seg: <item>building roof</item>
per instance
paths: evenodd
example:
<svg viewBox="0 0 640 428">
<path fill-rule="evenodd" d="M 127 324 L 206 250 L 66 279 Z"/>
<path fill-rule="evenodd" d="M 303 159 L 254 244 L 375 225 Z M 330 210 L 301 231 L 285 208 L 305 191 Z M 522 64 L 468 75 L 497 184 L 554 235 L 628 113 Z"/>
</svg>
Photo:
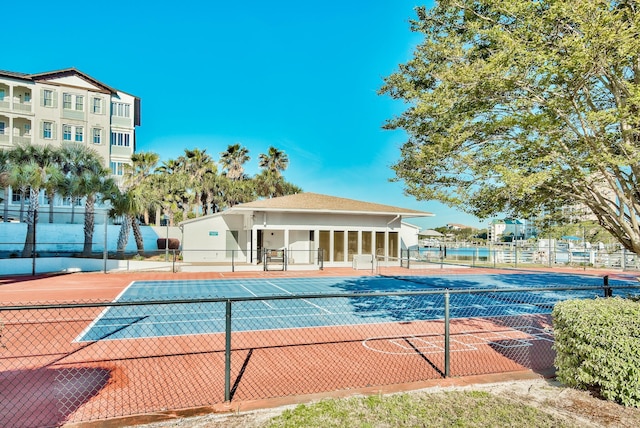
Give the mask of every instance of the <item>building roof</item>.
<svg viewBox="0 0 640 428">
<path fill-rule="evenodd" d="M 263 211 L 296 212 L 312 212 L 379 215 L 399 215 L 403 217 L 422 217 L 433 216 L 434 214 L 427 212 L 349 199 L 332 196 L 313 193 L 299 193 L 281 197 L 259 200 L 235 206 L 227 211 Z"/>
<path fill-rule="evenodd" d="M 80 71 L 72 67 L 64 69 L 44 72 L 31 74 L 0 70 L 0 76 L 20 79 L 34 82 L 48 79 L 73 75 L 77 76 L 86 81 L 98 87 L 105 92 L 114 94 L 119 91 L 93 78 L 87 74 Z"/>
</svg>

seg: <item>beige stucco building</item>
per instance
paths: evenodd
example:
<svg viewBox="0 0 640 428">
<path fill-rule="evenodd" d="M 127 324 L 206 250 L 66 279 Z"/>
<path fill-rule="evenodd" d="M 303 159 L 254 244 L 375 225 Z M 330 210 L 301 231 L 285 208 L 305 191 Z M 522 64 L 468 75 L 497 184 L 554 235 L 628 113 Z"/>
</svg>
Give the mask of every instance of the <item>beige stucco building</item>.
<svg viewBox="0 0 640 428">
<path fill-rule="evenodd" d="M 183 230 L 182 253 L 184 262 L 228 262 L 232 260 L 255 264 L 263 262 L 265 251 L 269 254 L 274 251 L 285 249 L 288 264 L 318 264 L 320 258 L 324 264 L 332 266 L 351 266 L 358 262 L 359 256 L 377 256 L 395 259 L 399 257 L 401 248 L 417 247 L 419 227 L 402 222 L 404 218 L 433 216 L 431 213 L 313 193 L 302 193 L 277 198 L 260 200 L 235 206 L 223 212 L 182 222 L 180 226 Z"/>
<path fill-rule="evenodd" d="M 33 144 L 59 146 L 65 143 L 80 143 L 92 148 L 104 159 L 105 166 L 110 168 L 115 179 L 119 181 L 124 172 L 123 165 L 131 162 L 131 156 L 135 151 L 136 138 L 135 130 L 140 124 L 140 102 L 139 98 L 111 87 L 73 68 L 34 74 L 0 71 L 0 149 L 10 149 L 21 144 Z M 53 202 L 56 207 L 63 208 L 70 203 L 61 198 Z M 13 203 L 19 203 L 19 194 L 5 195 Z M 48 205 L 48 201 L 42 199 L 43 205 Z"/>
</svg>

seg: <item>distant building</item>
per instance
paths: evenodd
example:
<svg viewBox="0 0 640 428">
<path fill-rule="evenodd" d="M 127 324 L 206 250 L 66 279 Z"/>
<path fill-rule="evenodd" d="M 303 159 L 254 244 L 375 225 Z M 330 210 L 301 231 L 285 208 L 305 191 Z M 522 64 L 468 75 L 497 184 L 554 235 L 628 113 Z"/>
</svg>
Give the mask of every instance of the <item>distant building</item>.
<svg viewBox="0 0 640 428">
<path fill-rule="evenodd" d="M 123 176 L 123 165 L 131 162 L 130 158 L 135 151 L 135 127 L 140 125 L 140 101 L 137 97 L 112 88 L 73 68 L 34 74 L 27 74 L 5 71 L 0 71 L 0 149 L 10 149 L 19 144 L 34 144 L 59 146 L 67 142 L 82 143 L 92 148 L 102 156 L 106 167 L 110 167 L 113 175 L 117 178 Z"/>
<path fill-rule="evenodd" d="M 525 226 L 522 221 L 515 219 L 495 219 L 490 222 L 488 229 L 488 241 L 493 242 L 501 241 L 504 236 L 511 236 L 517 239 L 525 239 Z"/>
<path fill-rule="evenodd" d="M 454 223 L 445 224 L 447 225 L 445 226 L 450 230 L 459 230 L 468 229 L 474 230 L 478 229 L 474 227 L 461 224 Z"/>
<path fill-rule="evenodd" d="M 21 144 L 60 146 L 66 143 L 79 143 L 92 148 L 103 158 L 105 167 L 109 167 L 116 182 L 121 183 L 124 172 L 123 165 L 131 163 L 131 155 L 135 152 L 136 138 L 135 127 L 140 125 L 140 101 L 137 97 L 115 89 L 73 68 L 34 74 L 27 74 L 0 70 L 0 149 L 11 149 Z M 20 202 L 20 194 L 9 189 L 9 193 L 1 196 L 10 200 L 10 216 L 17 217 L 16 210 Z M 71 204 L 69 198 L 56 197 L 53 203 L 57 213 L 69 208 Z M 42 194 L 42 206 L 48 206 L 49 202 Z M 57 218 L 56 222 L 70 220 Z M 82 203 L 78 201 L 78 207 L 81 211 Z M 77 220 L 82 221 L 80 215 Z"/>
</svg>

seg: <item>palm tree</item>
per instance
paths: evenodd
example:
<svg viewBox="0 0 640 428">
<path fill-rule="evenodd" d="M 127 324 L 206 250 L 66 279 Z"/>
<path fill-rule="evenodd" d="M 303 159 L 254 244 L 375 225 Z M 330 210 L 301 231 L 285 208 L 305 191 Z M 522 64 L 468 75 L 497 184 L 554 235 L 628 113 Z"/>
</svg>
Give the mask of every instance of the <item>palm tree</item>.
<svg viewBox="0 0 640 428">
<path fill-rule="evenodd" d="M 16 189 L 20 195 L 20 200 L 19 221 L 23 223 L 24 219 L 25 205 L 26 195 L 29 188 L 29 182 L 28 171 L 25 170 L 25 164 L 19 163 L 13 163 L 9 173 L 9 183 L 15 193 Z"/>
<path fill-rule="evenodd" d="M 262 169 L 261 173 L 255 177 L 256 189 L 259 196 L 270 198 L 287 194 L 285 190 L 286 184 L 281 172 L 287 168 L 289 162 L 288 157 L 284 152 L 272 146 L 268 148 L 268 154 L 259 154 L 259 165 Z"/>
<path fill-rule="evenodd" d="M 204 209 L 203 213 L 206 214 L 215 213 L 219 211 L 224 202 L 222 187 L 222 177 L 218 175 L 214 164 L 211 170 L 204 174 L 202 179 L 204 198 Z"/>
<path fill-rule="evenodd" d="M 239 146 L 241 145 L 237 143 L 233 145 L 229 145 L 225 152 L 220 153 L 220 163 L 226 171 L 226 176 L 230 179 L 235 181 L 244 179 L 244 164 L 250 160 L 247 148 Z"/>
<path fill-rule="evenodd" d="M 174 222 L 175 214 L 183 204 L 183 198 L 188 180 L 186 175 L 183 171 L 181 162 L 174 160 L 170 160 L 162 163 L 156 170 L 158 173 L 156 183 L 159 189 L 163 191 L 161 201 L 162 210 L 169 218 L 169 224 L 173 226 Z"/>
<path fill-rule="evenodd" d="M 193 150 L 185 149 L 185 163 L 184 168 L 186 173 L 188 174 L 190 187 L 193 188 L 194 196 L 197 206 L 195 212 L 196 217 L 197 217 L 206 210 L 203 209 L 202 195 L 204 191 L 203 180 L 204 176 L 216 170 L 215 164 L 211 156 L 206 153 L 206 149 L 202 150 L 197 149 L 197 148 Z"/>
<path fill-rule="evenodd" d="M 75 207 L 78 200 L 84 196 L 82 187 L 80 187 L 79 178 L 86 170 L 93 171 L 103 169 L 100 155 L 93 149 L 78 143 L 66 143 L 60 149 L 58 155 L 61 168 L 65 177 L 61 187 L 65 196 L 70 198 L 71 206 L 71 223 L 75 222 Z"/>
<path fill-rule="evenodd" d="M 51 168 L 55 168 L 56 172 L 52 174 L 46 182 L 43 187 L 48 200 L 49 206 L 49 223 L 54 223 L 54 201 L 56 193 L 61 189 L 65 181 L 65 178 L 61 168 L 57 165 L 51 165 Z"/>
<path fill-rule="evenodd" d="M 78 187 L 79 193 L 85 196 L 84 234 L 83 256 L 88 256 L 92 253 L 94 229 L 95 225 L 95 204 L 99 197 L 106 199 L 116 186 L 114 181 L 109 176 L 110 171 L 98 164 L 94 164 L 92 169 L 87 167 L 78 178 Z"/>
<path fill-rule="evenodd" d="M 24 165 L 23 172 L 29 186 L 29 203 L 27 217 L 27 231 L 22 256 L 27 257 L 31 256 L 33 252 L 35 241 L 35 228 L 38 219 L 39 199 L 40 190 L 45 186 L 48 180 L 60 180 L 61 173 L 56 166 L 49 164 L 40 165 L 37 161 L 32 161 Z"/>
<path fill-rule="evenodd" d="M 118 217 L 122 217 L 122 222 L 118 237 L 117 246 L 117 252 L 122 254 L 125 250 L 128 241 L 131 224 L 131 216 L 128 214 L 133 211 L 132 207 L 134 204 L 132 195 L 128 192 L 123 192 L 118 189 L 110 195 L 111 208 L 109 213 L 111 218 Z"/>
<path fill-rule="evenodd" d="M 142 152 L 131 155 L 132 165 L 124 165 L 123 189 L 137 189 L 137 197 L 143 207 L 142 209 L 144 217 L 145 224 L 149 224 L 149 208 L 155 204 L 155 193 L 151 181 L 155 169 L 159 160 L 159 154 L 152 152 Z"/>
<path fill-rule="evenodd" d="M 277 177 L 281 176 L 281 171 L 284 171 L 288 166 L 289 160 L 287 155 L 282 151 L 270 145 L 267 154 L 259 154 L 259 166 L 264 169 L 272 173 Z"/>
</svg>

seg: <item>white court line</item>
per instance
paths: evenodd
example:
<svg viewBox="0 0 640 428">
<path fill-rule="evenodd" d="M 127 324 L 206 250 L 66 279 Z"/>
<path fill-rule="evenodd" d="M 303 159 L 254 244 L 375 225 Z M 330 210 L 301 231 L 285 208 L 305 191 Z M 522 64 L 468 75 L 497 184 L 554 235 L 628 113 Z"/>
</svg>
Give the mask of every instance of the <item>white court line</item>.
<svg viewBox="0 0 640 428">
<path fill-rule="evenodd" d="M 84 336 L 87 335 L 90 330 L 95 327 L 96 324 L 107 314 L 110 309 L 111 311 L 111 306 L 108 306 L 103 309 L 93 321 L 77 336 L 72 340 L 72 343 L 81 342 Z M 128 289 L 132 287 L 135 282 L 135 280 L 128 284 L 116 297 L 112 302 L 117 302 L 125 293 Z"/>
<path fill-rule="evenodd" d="M 301 300 L 312 306 L 325 312 L 328 314 L 333 314 L 333 313 L 325 308 L 315 304 L 306 299 L 302 298 L 304 299 L 299 299 Z M 285 289 L 269 281 L 266 281 L 267 284 L 274 286 L 274 287 L 279 289 L 290 295 L 294 294 Z"/>
<path fill-rule="evenodd" d="M 253 296 L 256 297 L 262 297 L 264 296 L 259 296 L 253 292 L 243 284 L 242 283 L 239 285 Z M 274 307 L 265 301 L 260 301 L 264 304 L 271 309 L 274 309 Z"/>
</svg>

